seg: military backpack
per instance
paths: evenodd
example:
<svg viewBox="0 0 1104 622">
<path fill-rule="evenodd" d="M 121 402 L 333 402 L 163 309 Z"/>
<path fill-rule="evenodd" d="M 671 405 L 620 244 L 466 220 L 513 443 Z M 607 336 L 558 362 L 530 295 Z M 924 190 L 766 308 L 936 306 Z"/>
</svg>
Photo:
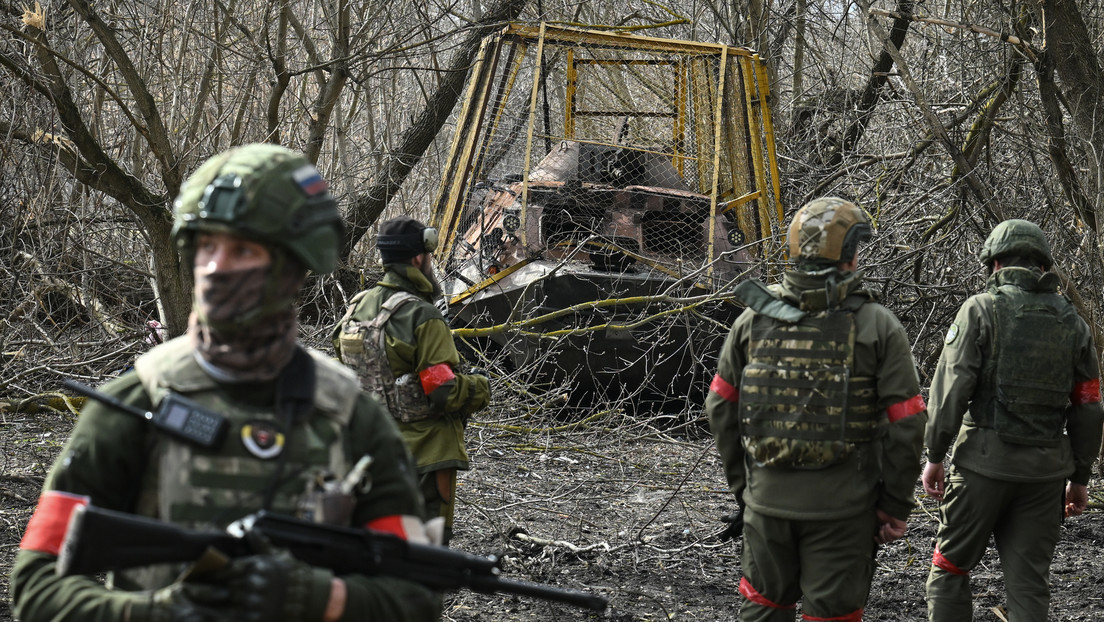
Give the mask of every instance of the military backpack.
<svg viewBox="0 0 1104 622">
<path fill-rule="evenodd" d="M 352 319 L 352 313 L 366 292 L 360 294 L 351 301 L 350 310 L 340 323 L 341 331 L 337 338 L 342 361 L 357 373 L 363 389 L 385 405 L 394 418 L 405 423 L 428 419 L 436 415 L 428 398 L 425 394 L 419 376 L 415 373 L 408 373 L 396 378 L 392 370 L 387 354 L 385 326 L 397 310 L 406 303 L 418 300 L 416 295 L 403 291 L 397 291 L 384 302 L 376 316 L 372 320 L 362 321 Z"/>
</svg>

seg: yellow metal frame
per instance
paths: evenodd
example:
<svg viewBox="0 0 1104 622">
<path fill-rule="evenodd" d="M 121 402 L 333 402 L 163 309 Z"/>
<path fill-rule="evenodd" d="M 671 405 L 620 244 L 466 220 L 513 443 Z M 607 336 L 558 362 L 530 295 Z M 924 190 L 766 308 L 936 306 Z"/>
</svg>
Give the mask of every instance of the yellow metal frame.
<svg viewBox="0 0 1104 622">
<path fill-rule="evenodd" d="M 709 226 L 708 258 L 714 258 L 716 217 L 755 201 L 764 258 L 769 256 L 783 220 L 779 180 L 765 64 L 753 51 L 720 44 L 665 39 L 555 26 L 543 23 L 538 26 L 511 24 L 483 42 L 459 115 L 444 176 L 431 220 L 443 232 L 442 256 L 449 257 L 457 240 L 462 203 L 482 165 L 482 149 L 498 131 L 502 112 L 489 100 L 498 75 L 497 103 L 505 100 L 514 88 L 528 49 L 536 43 L 520 199 L 523 220 L 529 205 L 531 172 L 542 66 L 547 44 L 566 48 L 566 65 L 564 137 L 577 141 L 575 125 L 581 113 L 576 107 L 578 63 L 621 64 L 666 62 L 675 66 L 676 93 L 672 111 L 661 114 L 673 117 L 673 153 L 667 153 L 681 176 L 687 160 L 702 161 L 699 155 L 686 154 L 686 131 L 713 130 L 712 177 L 700 179 L 696 186 L 710 193 L 711 216 Z M 712 129 L 702 125 L 688 129 L 690 73 L 702 70 L 692 57 L 719 58 L 718 80 L 709 82 L 708 95 L 713 98 Z M 723 104 L 726 91 L 740 92 L 744 99 L 750 156 L 750 178 L 737 177 L 736 162 L 741 161 L 743 147 L 725 138 L 726 126 L 734 121 Z M 677 54 L 682 57 L 675 61 L 579 59 L 575 49 L 577 45 L 644 52 Z M 513 266 L 472 287 L 486 287 L 515 270 Z M 498 67 L 501 62 L 509 63 L 508 75 L 499 74 Z M 527 246 L 526 227 L 518 231 L 522 245 Z M 504 45 L 513 46 L 506 60 L 501 59 Z M 722 190 L 727 198 L 738 192 L 741 196 L 725 201 L 718 196 Z M 749 192 L 743 179 L 754 180 L 754 189 Z M 738 77 L 732 88 L 725 82 Z M 722 153 L 727 169 L 722 171 Z"/>
</svg>

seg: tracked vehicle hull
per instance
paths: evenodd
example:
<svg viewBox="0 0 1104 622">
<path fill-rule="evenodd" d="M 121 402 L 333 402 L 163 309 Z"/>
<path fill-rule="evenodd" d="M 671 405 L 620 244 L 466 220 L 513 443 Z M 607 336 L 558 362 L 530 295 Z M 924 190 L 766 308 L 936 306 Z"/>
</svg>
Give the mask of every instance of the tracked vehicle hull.
<svg viewBox="0 0 1104 622">
<path fill-rule="evenodd" d="M 530 318 L 545 318 L 527 330 L 524 326 L 478 338 L 483 349 L 499 354 L 512 370 L 529 370 L 536 388 L 558 395 L 564 403 L 583 404 L 605 401 L 622 402 L 632 410 L 668 411 L 681 409 L 685 404 L 702 402 L 725 331 L 741 309 L 724 301 L 702 305 L 696 314 L 667 313 L 672 306 L 650 299 L 701 295 L 697 292 L 680 290 L 673 279 L 643 274 L 613 273 L 576 265 L 566 267 L 556 262 L 538 260 L 528 264 L 492 290 L 486 289 L 456 308 L 455 326 L 491 328 L 524 310 Z M 595 306 L 593 301 L 622 300 L 617 305 Z"/>
</svg>

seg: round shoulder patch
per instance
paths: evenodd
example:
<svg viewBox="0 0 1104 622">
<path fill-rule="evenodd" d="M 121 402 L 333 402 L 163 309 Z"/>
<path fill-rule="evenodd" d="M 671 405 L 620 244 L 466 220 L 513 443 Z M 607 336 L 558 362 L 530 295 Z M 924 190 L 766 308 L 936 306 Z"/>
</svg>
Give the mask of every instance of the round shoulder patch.
<svg viewBox="0 0 1104 622">
<path fill-rule="evenodd" d="M 956 339 L 959 333 L 959 328 L 956 324 L 952 323 L 948 329 L 945 338 L 945 345 L 949 345 L 953 343 Z"/>
</svg>

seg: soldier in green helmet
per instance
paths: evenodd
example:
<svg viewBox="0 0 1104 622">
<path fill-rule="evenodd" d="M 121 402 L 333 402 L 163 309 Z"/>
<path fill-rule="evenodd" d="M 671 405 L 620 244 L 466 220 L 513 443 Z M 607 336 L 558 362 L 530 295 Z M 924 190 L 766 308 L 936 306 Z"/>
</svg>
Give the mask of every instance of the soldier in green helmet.
<svg viewBox="0 0 1104 622">
<path fill-rule="evenodd" d="M 1024 220 L 1008 220 L 997 225 L 985 242 L 979 257 L 989 272 L 986 291 L 966 300 L 948 330 L 930 390 L 931 417 L 925 437 L 929 458 L 922 477 L 925 492 L 941 502 L 941 520 L 927 584 L 929 620 L 959 622 L 973 619 L 969 574 L 980 561 L 993 535 L 1004 572 L 1009 620 L 1019 622 L 1047 620 L 1049 604 L 1048 574 L 1063 515 L 1077 516 L 1087 508 L 1087 482 L 1100 446 L 1103 419 L 1098 362 L 1090 328 L 1059 290 L 1059 278 L 1049 271 L 1054 261 L 1045 235 L 1037 225 Z M 951 465 L 949 471 L 942 464 L 949 452 Z"/>
<path fill-rule="evenodd" d="M 333 344 L 342 362 L 357 372 L 364 389 L 386 403 L 414 457 L 428 517 L 444 519 L 443 541 L 447 546 L 453 531 L 457 471 L 469 468 L 469 458 L 464 445 L 464 428 L 472 414 L 488 406 L 490 394 L 488 377 L 481 373 L 463 373 L 459 368 L 460 358 L 446 321 L 434 303 L 442 293 L 433 270 L 432 257 L 437 245 L 437 230 L 409 217 L 399 216 L 383 223 L 376 241 L 386 273 L 376 286 L 357 295 L 333 331 Z"/>
<path fill-rule="evenodd" d="M 743 535 L 741 594 L 745 597 L 738 618 L 743 621 L 793 621 L 799 599 L 804 620 L 861 621 L 872 579 L 876 546 L 903 537 L 914 498 L 926 412 L 908 339 L 898 319 L 861 286 L 861 274 L 856 272 L 858 245 L 873 233 L 868 218 L 857 205 L 839 198 L 825 196 L 798 209 L 788 229 L 789 253 L 794 265 L 776 286 L 745 280 L 734 293 L 747 308 L 734 323 L 723 346 L 705 407 L 730 488 L 741 508 L 723 536 Z"/>
<path fill-rule="evenodd" d="M 412 541 L 426 541 L 420 500 L 409 455 L 386 411 L 361 389 L 354 374 L 317 352 L 299 345 L 295 297 L 309 271 L 332 272 L 343 223 L 320 172 L 301 155 L 280 146 L 257 144 L 230 149 L 209 159 L 183 185 L 175 204 L 174 241 L 194 269 L 195 289 L 193 311 L 186 334 L 156 347 L 138 359 L 134 370 L 106 384 L 101 391 L 146 412 L 178 394 L 225 418 L 227 434 L 209 443 L 169 435 L 142 420 L 89 401 L 46 482 L 36 511 L 28 525 L 10 578 L 14 613 L 22 621 L 179 622 L 389 620 L 436 620 L 441 610 L 440 596 L 417 583 L 382 576 L 342 575 L 298 561 L 282 550 L 233 559 L 205 571 L 162 565 L 113 573 L 106 586 L 89 576 L 55 576 L 54 567 L 72 508 L 84 504 L 151 517 L 193 528 L 222 529 L 235 520 L 262 509 L 327 523 L 389 531 Z M 332 481 L 353 484 L 335 490 Z"/>
</svg>

